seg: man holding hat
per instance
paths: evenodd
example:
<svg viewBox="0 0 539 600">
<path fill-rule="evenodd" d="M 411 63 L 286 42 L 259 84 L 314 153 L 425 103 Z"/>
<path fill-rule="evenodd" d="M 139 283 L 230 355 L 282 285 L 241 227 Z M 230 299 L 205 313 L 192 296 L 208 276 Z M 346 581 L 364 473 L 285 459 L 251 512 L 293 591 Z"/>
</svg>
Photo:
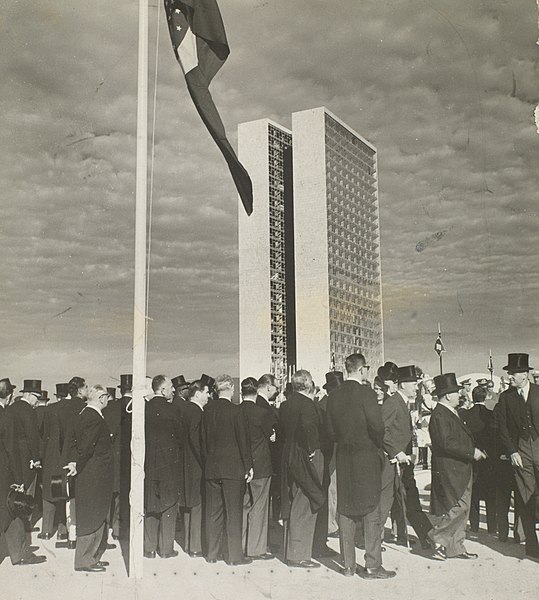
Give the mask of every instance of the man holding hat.
<svg viewBox="0 0 539 600">
<path fill-rule="evenodd" d="M 468 553 L 464 547 L 465 529 L 470 510 L 472 487 L 472 463 L 487 457 L 482 451 L 474 447 L 473 436 L 459 416 L 458 411 L 460 387 L 453 372 L 434 377 L 435 388 L 434 393 L 438 398 L 438 403 L 433 411 L 429 425 L 432 444 L 432 460 L 431 513 L 437 517 L 437 522 L 428 535 L 434 545 L 434 557 L 440 561 L 447 558 L 476 559 L 478 554 Z"/>
<path fill-rule="evenodd" d="M 497 411 L 498 429 L 501 443 L 515 470 L 515 477 L 517 489 L 516 499 L 520 503 L 522 522 L 526 539 L 526 555 L 535 558 L 539 558 L 539 549 L 535 525 L 536 518 L 535 509 L 535 494 L 538 485 L 539 461 L 539 386 L 529 381 L 528 376 L 530 370 L 528 354 L 520 353 L 508 354 L 508 363 L 503 369 L 507 371 L 511 387 L 500 395 Z"/>
</svg>

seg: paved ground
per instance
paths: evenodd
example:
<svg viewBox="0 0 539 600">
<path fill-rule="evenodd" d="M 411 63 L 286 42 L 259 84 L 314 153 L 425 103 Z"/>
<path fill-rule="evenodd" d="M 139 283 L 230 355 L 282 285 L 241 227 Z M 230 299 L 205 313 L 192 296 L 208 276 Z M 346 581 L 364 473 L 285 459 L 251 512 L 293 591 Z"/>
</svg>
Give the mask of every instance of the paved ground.
<svg viewBox="0 0 539 600">
<path fill-rule="evenodd" d="M 73 551 L 55 548 L 54 541 L 43 542 L 39 552 L 48 555 L 47 563 L 33 567 L 12 567 L 7 559 L 0 566 L 0 600 L 124 600 L 184 600 L 358 600 L 386 600 L 397 597 L 401 600 L 453 600 L 472 597 L 476 600 L 505 600 L 513 597 L 522 600 L 537 600 L 539 596 L 539 563 L 524 558 L 524 547 L 509 543 L 502 544 L 482 531 L 467 543 L 468 550 L 480 554 L 477 561 L 448 560 L 442 563 L 428 559 L 409 550 L 389 544 L 384 555 L 384 566 L 397 570 L 397 577 L 387 581 L 365 581 L 358 577 L 346 578 L 339 574 L 339 565 L 330 559 L 319 569 L 309 572 L 289 568 L 277 560 L 256 563 L 242 567 L 232 568 L 222 563 L 210 566 L 202 559 L 191 559 L 181 552 L 178 558 L 165 560 L 144 560 L 144 578 L 138 581 L 128 580 L 119 548 L 107 552 L 104 558 L 112 563 L 106 574 L 86 574 L 73 572 Z M 430 472 L 416 472 L 423 500 L 429 501 L 423 487 L 429 482 Z M 357 561 L 362 564 L 362 553 L 358 550 Z M 331 540 L 330 545 L 337 550 L 337 540 Z"/>
</svg>

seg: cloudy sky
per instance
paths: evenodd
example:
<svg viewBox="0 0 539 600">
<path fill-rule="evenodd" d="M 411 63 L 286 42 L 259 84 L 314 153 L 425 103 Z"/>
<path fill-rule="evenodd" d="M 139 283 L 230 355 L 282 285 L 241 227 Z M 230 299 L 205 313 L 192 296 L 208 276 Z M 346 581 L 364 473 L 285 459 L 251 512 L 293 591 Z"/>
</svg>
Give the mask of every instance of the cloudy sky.
<svg viewBox="0 0 539 600">
<path fill-rule="evenodd" d="M 529 351 L 539 367 L 539 310 L 538 227 L 539 139 L 533 117 L 538 87 L 537 6 L 532 0 L 465 1 L 461 0 L 219 0 L 232 53 L 210 88 L 235 146 L 237 123 L 267 117 L 290 127 L 292 112 L 324 105 L 378 147 L 386 358 L 403 363 L 414 362 L 433 373 L 438 368 L 433 346 L 439 320 L 447 350 L 444 370 L 484 371 L 490 346 L 498 374 L 508 351 Z M 0 49 L 2 100 L 0 130 L 2 217 L 0 221 L 1 373 L 20 385 L 23 378 L 42 378 L 47 388 L 77 373 L 112 386 L 121 372 L 131 372 L 133 286 L 136 89 L 138 3 L 103 0 L 68 3 L 46 0 L 34 4 L 13 0 L 3 8 Z M 151 6 L 151 65 L 158 51 L 148 371 L 195 378 L 201 371 L 238 373 L 237 198 L 225 164 L 194 110 L 170 46 L 163 8 L 158 0 Z M 157 45 L 157 16 L 161 20 Z"/>
</svg>

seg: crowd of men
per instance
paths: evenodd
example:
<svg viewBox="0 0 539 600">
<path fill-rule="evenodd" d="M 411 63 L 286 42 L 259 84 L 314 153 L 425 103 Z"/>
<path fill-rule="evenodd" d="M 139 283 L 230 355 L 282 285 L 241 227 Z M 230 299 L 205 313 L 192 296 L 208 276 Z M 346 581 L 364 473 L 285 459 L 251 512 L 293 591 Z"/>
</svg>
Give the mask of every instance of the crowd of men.
<svg viewBox="0 0 539 600">
<path fill-rule="evenodd" d="M 479 528 L 479 501 L 485 500 L 488 532 L 507 542 L 509 533 L 508 515 L 512 494 L 521 528 L 513 534 L 525 540 L 526 556 L 539 559 L 536 525 L 537 474 L 539 470 L 539 386 L 531 382 L 528 354 L 508 354 L 506 389 L 497 395 L 488 379 L 459 383 L 453 372 L 430 378 L 413 365 L 399 366 L 389 361 L 379 368 L 373 383 L 369 379 L 370 368 L 362 354 L 352 354 L 345 359 L 345 373 L 331 370 L 320 390 L 307 370 L 296 370 L 282 394 L 272 374 L 243 379 L 238 400 L 232 377 L 203 375 L 193 382 L 161 375 L 152 378 L 145 405 L 144 556 L 148 559 L 176 557 L 175 540 L 193 558 L 236 565 L 275 558 L 278 550 L 269 540 L 269 528 L 282 523 L 282 558 L 290 567 L 314 569 L 320 566 L 319 559 L 337 555 L 327 544 L 328 537 L 339 537 L 343 576 L 377 579 L 393 578 L 396 572 L 382 567 L 382 551 L 387 518 L 394 524 L 394 541 L 435 560 L 478 558 L 464 547 L 468 519 L 472 532 Z M 74 569 L 90 573 L 105 572 L 109 563 L 102 556 L 129 526 L 129 512 L 132 376 L 121 375 L 119 399 L 114 388 L 90 386 L 79 376 L 56 386 L 56 401 L 48 399 L 39 380 L 25 380 L 19 395 L 8 378 L 0 380 L 0 559 L 8 555 L 14 565 L 34 565 L 47 560 L 30 549 L 34 527 L 42 519 L 38 539 L 47 540 L 56 535 L 57 547 L 74 550 Z M 423 510 L 414 472 L 413 445 L 419 448 L 420 467 L 426 468 L 431 454 L 431 499 L 429 515 Z M 356 546 L 365 550 L 365 567 L 356 565 Z M 408 523 L 417 537 L 408 537 Z"/>
</svg>

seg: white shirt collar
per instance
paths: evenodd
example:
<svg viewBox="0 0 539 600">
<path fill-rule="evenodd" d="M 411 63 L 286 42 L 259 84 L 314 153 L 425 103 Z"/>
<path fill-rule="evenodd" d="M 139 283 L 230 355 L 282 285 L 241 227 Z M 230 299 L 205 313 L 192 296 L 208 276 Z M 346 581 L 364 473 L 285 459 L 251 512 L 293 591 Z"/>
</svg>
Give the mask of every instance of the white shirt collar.
<svg viewBox="0 0 539 600">
<path fill-rule="evenodd" d="M 519 390 L 519 394 L 521 394 L 526 401 L 528 398 L 530 387 L 530 382 L 528 381 L 526 381 L 525 385 Z"/>
</svg>

